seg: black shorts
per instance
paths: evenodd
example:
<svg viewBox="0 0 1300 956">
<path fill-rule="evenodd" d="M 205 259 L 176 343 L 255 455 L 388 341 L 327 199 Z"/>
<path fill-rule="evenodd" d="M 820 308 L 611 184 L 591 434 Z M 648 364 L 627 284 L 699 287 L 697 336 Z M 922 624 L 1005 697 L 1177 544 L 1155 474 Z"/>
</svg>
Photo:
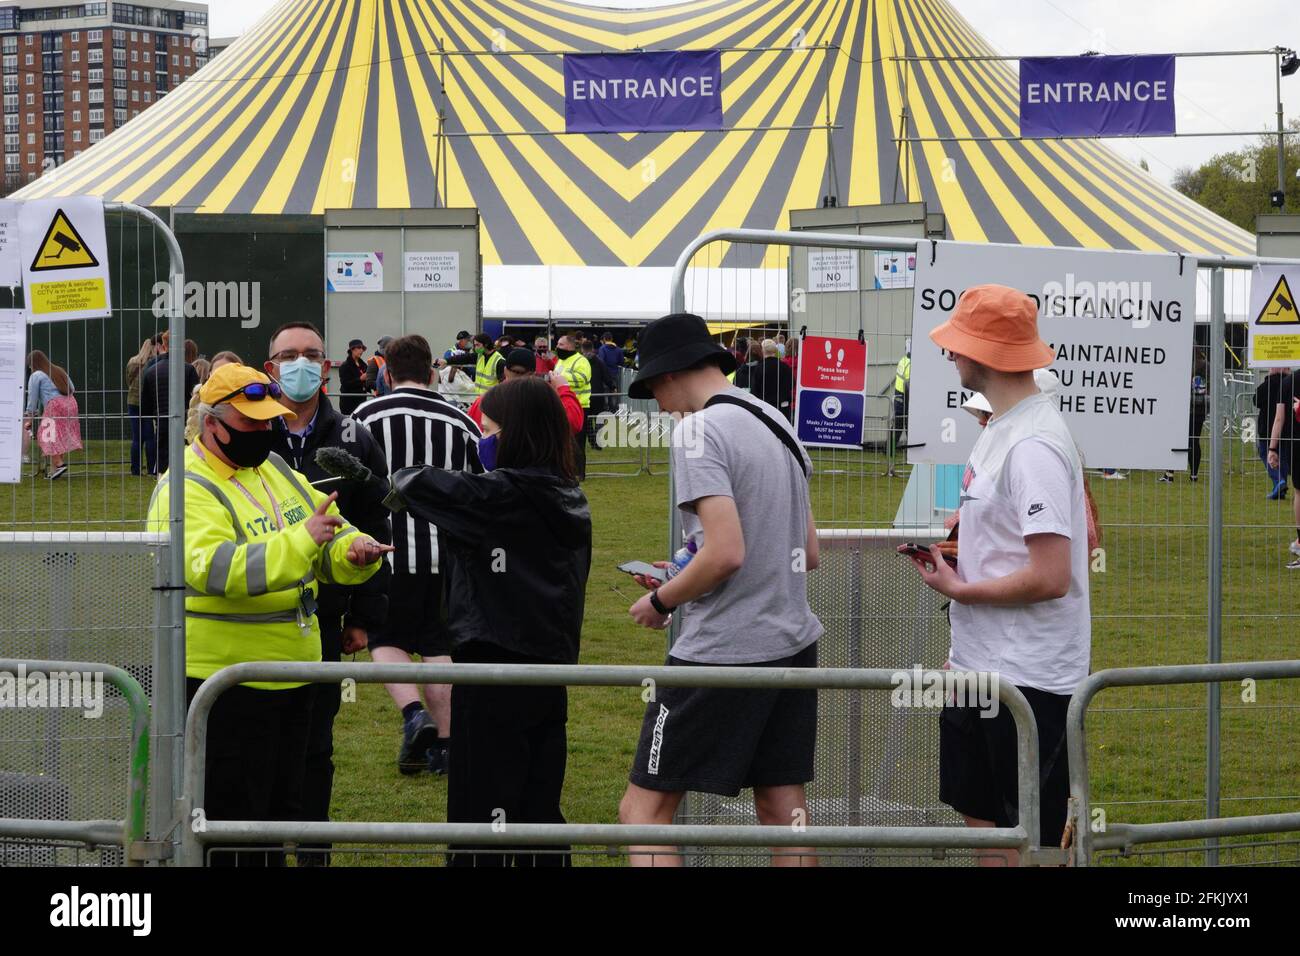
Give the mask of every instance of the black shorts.
<svg viewBox="0 0 1300 956">
<path fill-rule="evenodd" d="M 1019 822 L 1016 727 L 1014 718 L 1004 705 L 993 718 L 981 717 L 979 707 L 946 706 L 940 712 L 940 800 L 966 816 L 994 822 L 999 827 L 1014 827 Z M 1040 846 L 1058 848 L 1066 822 L 1069 797 L 1069 770 L 1065 728 L 1070 696 L 1054 694 L 1028 687 L 1020 687 L 1034 714 L 1038 729 L 1041 791 Z"/>
<path fill-rule="evenodd" d="M 449 656 L 451 652 L 442 610 L 443 602 L 444 575 L 420 575 L 405 573 L 393 573 L 390 580 L 388 616 L 386 625 L 369 639 L 370 648 L 389 646 L 399 648 L 409 654 L 417 654 L 426 659 L 437 656 Z"/>
<path fill-rule="evenodd" d="M 739 689 L 663 687 L 656 690 L 655 699 L 648 704 L 629 780 L 638 786 L 655 791 L 676 792 L 692 791 L 734 796 L 743 788 L 804 784 L 813 779 L 817 716 L 817 691 L 812 689 Z M 817 643 L 790 657 L 751 665 L 776 668 L 817 666 Z M 669 666 L 727 666 L 701 665 L 668 656 Z"/>
</svg>

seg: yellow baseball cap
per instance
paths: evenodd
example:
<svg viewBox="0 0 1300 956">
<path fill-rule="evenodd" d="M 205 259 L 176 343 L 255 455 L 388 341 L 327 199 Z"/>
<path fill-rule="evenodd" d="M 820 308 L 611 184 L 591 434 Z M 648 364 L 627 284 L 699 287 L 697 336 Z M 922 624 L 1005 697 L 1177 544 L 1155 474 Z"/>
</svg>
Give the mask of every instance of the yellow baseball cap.
<svg viewBox="0 0 1300 956">
<path fill-rule="evenodd" d="M 229 403 L 248 418 L 256 420 L 267 420 L 282 416 L 296 418 L 296 414 L 276 400 L 280 394 L 278 385 L 257 369 L 240 364 L 231 363 L 218 368 L 201 387 L 199 391 L 200 401 L 206 404 Z"/>
</svg>

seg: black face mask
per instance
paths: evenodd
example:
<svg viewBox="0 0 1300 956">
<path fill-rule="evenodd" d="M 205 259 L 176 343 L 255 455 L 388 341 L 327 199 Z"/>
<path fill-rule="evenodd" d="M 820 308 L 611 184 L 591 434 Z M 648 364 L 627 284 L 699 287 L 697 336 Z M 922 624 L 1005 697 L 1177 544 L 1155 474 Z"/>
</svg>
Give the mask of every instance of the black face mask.
<svg viewBox="0 0 1300 956">
<path fill-rule="evenodd" d="M 575 350 L 570 349 L 556 348 L 555 353 L 560 359 L 567 359 L 575 354 Z"/>
<path fill-rule="evenodd" d="M 242 468 L 256 468 L 267 460 L 271 450 L 273 439 L 273 433 L 271 429 L 255 431 L 239 431 L 222 422 L 229 436 L 229 440 L 225 442 L 216 439 L 219 448 L 231 462 Z"/>
</svg>

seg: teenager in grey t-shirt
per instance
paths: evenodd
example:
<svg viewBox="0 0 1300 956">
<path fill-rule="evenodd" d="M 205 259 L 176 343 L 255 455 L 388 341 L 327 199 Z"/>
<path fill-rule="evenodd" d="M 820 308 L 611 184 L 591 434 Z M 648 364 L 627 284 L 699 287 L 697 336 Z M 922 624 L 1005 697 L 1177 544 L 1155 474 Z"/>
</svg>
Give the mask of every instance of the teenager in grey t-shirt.
<svg viewBox="0 0 1300 956">
<path fill-rule="evenodd" d="M 808 530 L 810 461 L 801 448 L 801 465 L 773 433 L 747 409 L 720 402 L 686 417 L 674 430 L 671 449 L 676 497 L 688 538 L 701 532 L 693 502 L 709 496 L 732 497 L 739 513 L 745 542 L 745 561 L 738 571 L 714 591 L 680 608 L 682 625 L 670 653 L 679 660 L 715 664 L 758 663 L 791 656 L 817 640 L 824 631 L 807 601 L 807 576 L 804 561 Z M 789 423 L 772 408 L 741 389 L 733 387 L 722 393 L 744 401 L 794 437 Z"/>
</svg>

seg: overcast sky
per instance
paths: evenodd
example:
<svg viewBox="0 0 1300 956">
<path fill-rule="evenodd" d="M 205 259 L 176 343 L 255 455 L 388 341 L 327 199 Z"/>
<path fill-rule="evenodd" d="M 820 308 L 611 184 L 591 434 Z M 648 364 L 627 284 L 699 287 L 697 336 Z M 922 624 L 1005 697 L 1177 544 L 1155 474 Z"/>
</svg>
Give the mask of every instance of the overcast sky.
<svg viewBox="0 0 1300 956">
<path fill-rule="evenodd" d="M 1295 14 L 1295 0 L 1115 0 L 949 0 L 1000 53 L 1017 56 L 1078 54 L 1091 49 L 1106 53 L 1148 53 L 1267 49 L 1278 45 L 1300 48 L 1300 17 Z M 1175 76 L 1179 132 L 1216 132 L 1273 129 L 1276 123 L 1275 74 L 1273 57 L 1180 58 Z M 1167 182 L 1177 167 L 1198 164 L 1216 153 L 1238 148 L 1251 138 L 1189 137 L 1111 141 L 1113 147 L 1134 161 L 1146 156 L 1153 175 Z M 276 4 L 276 0 L 217 0 L 209 5 L 213 37 L 239 35 Z M 1300 78 L 1299 74 L 1283 80 L 1283 96 L 1288 118 L 1300 114 Z M 611 7 L 660 6 L 671 0 L 603 0 L 588 5 Z"/>
</svg>

